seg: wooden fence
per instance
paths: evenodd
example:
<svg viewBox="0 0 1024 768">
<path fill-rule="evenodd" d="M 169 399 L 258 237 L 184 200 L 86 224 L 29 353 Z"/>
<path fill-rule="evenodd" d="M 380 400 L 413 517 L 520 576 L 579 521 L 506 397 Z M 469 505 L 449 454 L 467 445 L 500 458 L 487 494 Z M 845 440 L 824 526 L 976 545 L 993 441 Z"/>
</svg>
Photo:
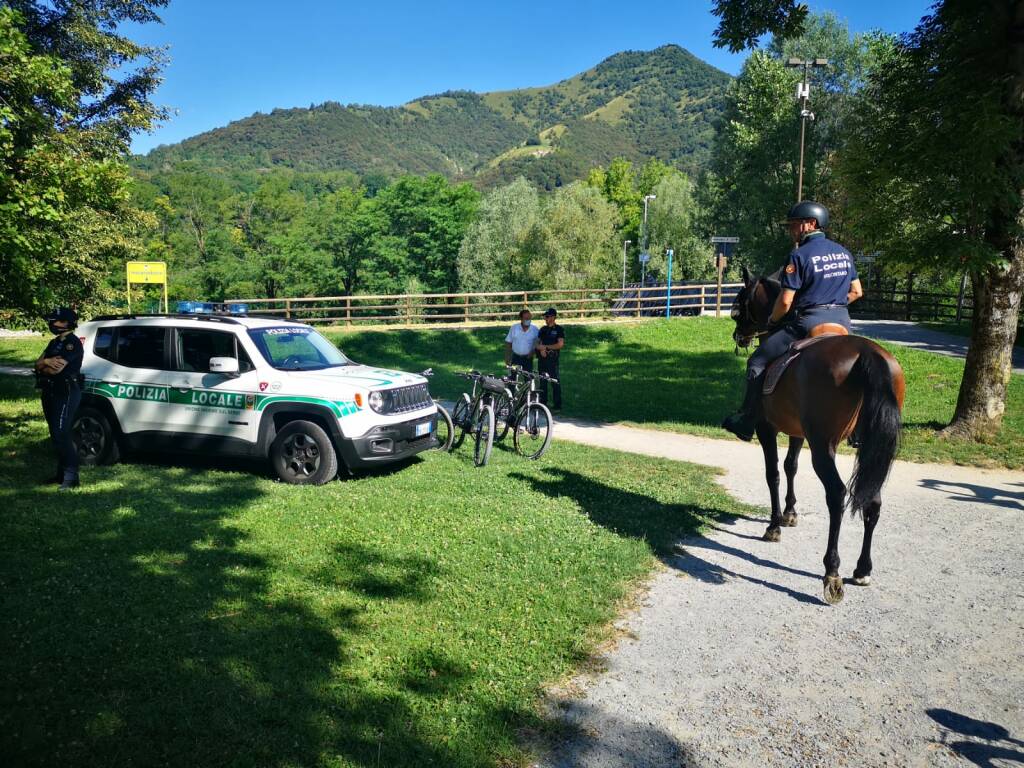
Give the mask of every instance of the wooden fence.
<svg viewBox="0 0 1024 768">
<path fill-rule="evenodd" d="M 735 295 L 743 284 L 729 284 L 673 283 L 670 296 L 666 285 L 642 287 L 634 285 L 623 288 L 485 292 L 481 293 L 436 293 L 260 299 L 235 299 L 228 303 L 248 304 L 250 313 L 274 316 L 311 323 L 341 325 L 398 323 L 403 324 L 445 324 L 513 320 L 524 307 L 538 314 L 548 307 L 555 307 L 563 319 L 608 319 L 665 316 L 667 311 L 673 315 L 719 313 L 727 315 Z"/>
</svg>

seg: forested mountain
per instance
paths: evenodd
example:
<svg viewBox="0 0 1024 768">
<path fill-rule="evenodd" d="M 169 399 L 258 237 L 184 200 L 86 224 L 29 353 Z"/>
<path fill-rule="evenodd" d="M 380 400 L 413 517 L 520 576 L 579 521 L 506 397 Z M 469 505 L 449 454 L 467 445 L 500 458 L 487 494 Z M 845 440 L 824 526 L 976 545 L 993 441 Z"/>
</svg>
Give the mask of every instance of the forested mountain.
<svg viewBox="0 0 1024 768">
<path fill-rule="evenodd" d="M 194 167 L 232 171 L 283 168 L 305 171 L 349 170 L 362 176 L 440 173 L 452 179 L 475 179 L 481 186 L 491 186 L 522 175 L 540 186 L 551 188 L 584 176 L 592 166 L 606 164 L 615 157 L 637 158 L 655 157 L 689 171 L 705 164 L 730 77 L 673 44 L 648 52 L 626 52 L 614 55 L 592 69 L 551 86 L 481 94 L 459 91 L 421 98 L 399 107 L 347 106 L 332 102 L 308 108 L 278 109 L 269 114 L 257 114 L 171 146 L 163 146 L 134 161 L 140 169 L 159 172 L 189 160 Z"/>
</svg>

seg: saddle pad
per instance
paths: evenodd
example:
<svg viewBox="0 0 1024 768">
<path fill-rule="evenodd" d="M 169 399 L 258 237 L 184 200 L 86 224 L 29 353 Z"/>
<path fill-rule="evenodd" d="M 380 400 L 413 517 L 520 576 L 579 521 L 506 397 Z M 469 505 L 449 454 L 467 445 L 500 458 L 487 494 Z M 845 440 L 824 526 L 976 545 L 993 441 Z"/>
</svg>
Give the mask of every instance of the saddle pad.
<svg viewBox="0 0 1024 768">
<path fill-rule="evenodd" d="M 780 379 L 791 362 L 798 357 L 800 353 L 808 347 L 825 338 L 842 335 L 835 333 L 829 333 L 814 337 L 810 337 L 798 340 L 792 343 L 786 353 L 771 363 L 767 370 L 762 390 L 763 395 L 769 395 L 773 393 Z"/>
</svg>

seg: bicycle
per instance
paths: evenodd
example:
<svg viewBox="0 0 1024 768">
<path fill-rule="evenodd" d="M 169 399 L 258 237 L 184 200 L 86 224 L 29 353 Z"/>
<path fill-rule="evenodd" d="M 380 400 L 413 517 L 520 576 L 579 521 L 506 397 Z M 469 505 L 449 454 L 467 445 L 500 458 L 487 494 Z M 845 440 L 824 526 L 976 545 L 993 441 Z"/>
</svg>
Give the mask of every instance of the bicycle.
<svg viewBox="0 0 1024 768">
<path fill-rule="evenodd" d="M 495 427 L 501 431 L 497 438 L 502 441 L 511 427 L 513 434 L 513 442 L 516 452 L 530 459 L 539 459 L 549 447 L 553 429 L 553 418 L 548 407 L 539 401 L 540 394 L 537 388 L 537 382 L 543 380 L 557 384 L 557 379 L 541 373 L 534 373 L 517 366 L 505 366 L 512 375 L 508 380 L 515 383 L 515 390 L 499 400 L 496 406 L 496 415 L 500 423 Z"/>
<path fill-rule="evenodd" d="M 452 446 L 456 448 L 460 446 L 468 433 L 472 431 L 474 435 L 474 463 L 478 466 L 485 466 L 489 460 L 493 446 L 495 423 L 495 402 L 502 397 L 512 397 L 501 378 L 486 375 L 474 370 L 456 375 L 473 381 L 472 394 L 463 393 L 453 409 L 452 417 L 454 426 L 459 432 Z"/>
<path fill-rule="evenodd" d="M 454 429 L 452 417 L 438 399 L 432 398 L 437 408 L 437 417 L 435 420 L 434 433 L 437 444 L 436 448 L 443 451 L 447 452 L 451 451 L 454 439 Z M 433 376 L 432 368 L 428 368 L 420 373 L 420 375 L 429 378 Z"/>
</svg>

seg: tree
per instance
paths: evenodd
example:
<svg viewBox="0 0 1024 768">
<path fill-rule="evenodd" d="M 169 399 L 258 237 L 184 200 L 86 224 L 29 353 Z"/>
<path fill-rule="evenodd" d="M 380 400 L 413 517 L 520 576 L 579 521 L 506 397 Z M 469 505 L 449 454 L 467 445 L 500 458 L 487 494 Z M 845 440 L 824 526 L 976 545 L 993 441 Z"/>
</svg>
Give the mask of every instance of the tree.
<svg viewBox="0 0 1024 768">
<path fill-rule="evenodd" d="M 1000 428 L 1011 371 L 1011 355 L 1024 287 L 1024 40 L 1018 32 L 1024 25 L 1024 4 L 1016 0 L 943 0 L 914 30 L 889 48 L 879 46 L 880 64 L 868 79 L 844 168 L 855 226 L 895 259 L 969 272 L 974 290 L 975 310 L 972 320 L 972 338 L 954 416 L 946 433 L 983 439 Z M 715 44 L 737 50 L 766 29 L 787 37 L 802 21 L 791 2 L 764 0 L 756 19 L 743 17 L 740 0 L 719 0 L 716 9 L 721 18 Z"/>
<path fill-rule="evenodd" d="M 649 219 L 651 260 L 647 267 L 648 273 L 667 280 L 667 264 L 666 249 L 673 248 L 673 280 L 708 279 L 714 274 L 713 250 L 708 239 L 698 236 L 696 224 L 698 217 L 697 205 L 693 193 L 693 184 L 685 174 L 674 170 L 663 178 L 651 189 L 656 196 L 657 204 L 651 208 Z"/>
<path fill-rule="evenodd" d="M 164 6 L 166 0 L 67 0 L 60 2 L 9 0 L 0 10 L 0 307 L 24 317 L 58 301 L 81 306 L 101 300 L 107 276 L 114 261 L 140 252 L 139 230 L 150 219 L 131 206 L 128 192 L 130 181 L 124 162 L 131 133 L 149 128 L 163 113 L 148 100 L 158 82 L 162 56 L 158 50 L 136 45 L 116 32 L 123 22 L 144 23 L 158 20 L 152 8 Z"/>
<path fill-rule="evenodd" d="M 468 229 L 461 245 L 458 257 L 459 284 L 462 290 L 476 292 L 518 290 L 526 290 L 536 287 L 531 281 L 531 262 L 535 255 L 533 235 L 541 216 L 539 195 L 535 187 L 521 176 L 508 185 L 496 188 L 484 197 L 477 218 Z"/>
<path fill-rule="evenodd" d="M 993 435 L 1001 426 L 1024 285 L 1024 43 L 1008 31 L 1024 22 L 1024 3 L 1001 0 L 974 3 L 946 0 L 909 35 L 882 50 L 883 64 L 871 78 L 852 128 L 851 145 L 843 169 L 857 225 L 887 259 L 920 268 L 970 274 L 974 298 L 971 342 L 954 416 L 946 434 L 977 438 Z"/>
<path fill-rule="evenodd" d="M 597 189 L 583 183 L 575 183 L 558 190 L 545 200 L 539 226 L 535 228 L 536 255 L 531 265 L 531 272 L 537 285 L 561 289 L 607 287 L 618 284 L 620 266 L 616 225 L 618 216 L 615 207 L 605 199 Z"/>
</svg>

